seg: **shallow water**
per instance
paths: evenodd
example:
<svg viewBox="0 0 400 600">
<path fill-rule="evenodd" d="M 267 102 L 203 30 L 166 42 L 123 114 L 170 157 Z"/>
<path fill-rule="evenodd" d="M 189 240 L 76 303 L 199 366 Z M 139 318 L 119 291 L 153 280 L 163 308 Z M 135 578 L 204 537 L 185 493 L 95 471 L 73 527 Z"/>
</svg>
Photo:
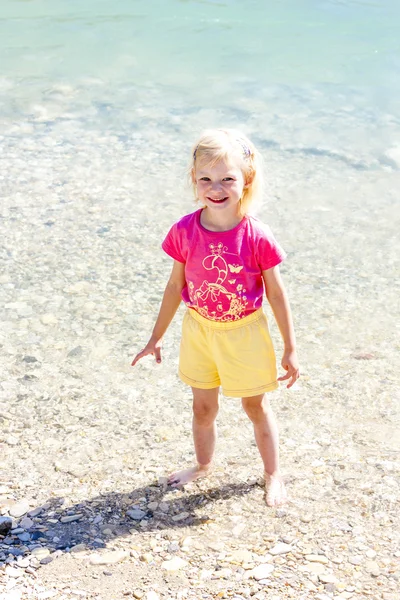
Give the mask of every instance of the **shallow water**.
<svg viewBox="0 0 400 600">
<path fill-rule="evenodd" d="M 395 0 L 378 2 L 287 0 L 283 2 L 131 2 L 26 1 L 8 0 L 2 3 L 0 26 L 1 86 L 0 178 L 2 255 L 1 290 L 4 311 L 2 340 L 10 361 L 4 363 L 3 398 L 17 397 L 26 384 L 19 369 L 22 356 L 36 353 L 43 368 L 32 385 L 37 394 L 68 395 L 79 383 L 81 395 L 99 395 L 110 404 L 155 393 L 160 379 L 148 362 L 140 368 L 147 378 L 139 382 L 129 366 L 130 357 L 144 342 L 154 320 L 169 262 L 160 252 L 161 237 L 175 219 L 193 209 L 191 193 L 185 184 L 185 168 L 193 139 L 204 126 L 227 125 L 245 129 L 266 158 L 268 203 L 261 209 L 261 217 L 270 223 L 290 258 L 283 268 L 292 298 L 305 372 L 314 391 L 336 384 L 340 390 L 331 402 L 353 401 L 343 383 L 342 368 L 350 374 L 353 352 L 372 354 L 365 395 L 378 398 L 390 413 L 394 391 L 398 252 L 396 223 L 400 161 L 400 69 L 398 31 L 400 7 Z M 176 380 L 166 383 L 175 367 L 179 325 L 174 324 L 162 386 L 173 396 L 180 388 Z M 82 354 L 77 367 L 71 365 L 76 347 Z M 386 360 L 391 366 L 387 379 L 382 374 Z M 354 362 L 359 371 L 355 382 L 362 380 L 361 362 Z M 358 390 L 352 408 L 357 412 Z"/>
<path fill-rule="evenodd" d="M 0 15 L 0 54 L 2 61 L 0 88 L 0 104 L 6 134 L 11 123 L 27 120 L 37 126 L 45 123 L 50 132 L 62 121 L 71 124 L 71 133 L 92 128 L 111 129 L 131 139 L 137 131 L 146 132 L 151 125 L 169 138 L 192 139 L 192 133 L 205 126 L 225 123 L 242 127 L 277 146 L 302 147 L 355 156 L 375 164 L 387 148 L 399 139 L 400 45 L 398 31 L 400 24 L 400 6 L 396 0 L 371 1 L 287 0 L 278 3 L 253 0 L 248 2 L 153 0 L 145 3 L 131 0 L 84 2 L 4 0 Z M 155 140 L 154 149 L 159 155 L 163 150 Z"/>
</svg>

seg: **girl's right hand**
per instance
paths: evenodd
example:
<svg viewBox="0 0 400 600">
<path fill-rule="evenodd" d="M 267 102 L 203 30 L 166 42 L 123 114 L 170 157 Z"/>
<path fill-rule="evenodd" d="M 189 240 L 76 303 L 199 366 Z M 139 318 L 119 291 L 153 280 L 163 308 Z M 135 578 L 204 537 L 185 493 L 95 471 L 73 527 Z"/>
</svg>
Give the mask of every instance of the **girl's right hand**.
<svg viewBox="0 0 400 600">
<path fill-rule="evenodd" d="M 161 355 L 162 339 L 155 339 L 151 338 L 143 350 L 136 355 L 131 364 L 131 366 L 135 366 L 138 361 L 147 355 L 151 355 L 155 356 L 156 362 L 161 364 Z"/>
</svg>

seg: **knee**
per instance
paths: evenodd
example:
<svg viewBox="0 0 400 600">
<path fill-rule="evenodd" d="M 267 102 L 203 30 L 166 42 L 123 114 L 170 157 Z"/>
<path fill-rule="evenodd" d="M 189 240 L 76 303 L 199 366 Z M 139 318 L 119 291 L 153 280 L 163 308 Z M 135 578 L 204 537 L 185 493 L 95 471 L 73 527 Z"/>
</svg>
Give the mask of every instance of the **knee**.
<svg viewBox="0 0 400 600">
<path fill-rule="evenodd" d="M 255 397 L 256 398 L 249 397 L 251 398 L 242 398 L 242 404 L 243 408 L 250 420 L 254 423 L 258 422 L 265 419 L 267 408 L 268 401 L 263 398 Z"/>
<path fill-rule="evenodd" d="M 217 415 L 218 411 L 218 404 L 214 405 L 209 404 L 201 402 L 195 402 L 193 405 L 193 413 L 196 420 L 198 424 L 205 426 L 211 425 L 214 421 Z"/>
</svg>

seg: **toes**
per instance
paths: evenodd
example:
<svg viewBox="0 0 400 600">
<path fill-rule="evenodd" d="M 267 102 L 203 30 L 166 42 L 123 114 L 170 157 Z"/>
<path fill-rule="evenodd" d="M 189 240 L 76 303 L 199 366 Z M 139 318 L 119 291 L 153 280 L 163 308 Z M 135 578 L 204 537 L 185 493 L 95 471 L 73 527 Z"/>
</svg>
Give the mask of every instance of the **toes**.
<svg viewBox="0 0 400 600">
<path fill-rule="evenodd" d="M 286 503 L 287 499 L 286 489 L 282 481 L 276 482 L 271 483 L 266 491 L 265 499 L 266 503 L 269 507 L 277 507 L 281 506 Z"/>
</svg>

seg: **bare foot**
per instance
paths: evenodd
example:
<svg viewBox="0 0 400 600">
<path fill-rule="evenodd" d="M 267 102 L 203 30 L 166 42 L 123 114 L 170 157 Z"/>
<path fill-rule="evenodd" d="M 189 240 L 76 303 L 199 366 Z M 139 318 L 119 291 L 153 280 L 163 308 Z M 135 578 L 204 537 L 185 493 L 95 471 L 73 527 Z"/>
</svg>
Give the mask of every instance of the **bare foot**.
<svg viewBox="0 0 400 600">
<path fill-rule="evenodd" d="M 267 505 L 271 507 L 281 506 L 282 504 L 286 503 L 287 499 L 287 495 L 283 479 L 280 475 L 270 475 L 265 472 L 265 500 Z"/>
<path fill-rule="evenodd" d="M 176 472 L 170 475 L 168 479 L 168 484 L 174 487 L 179 487 L 191 482 L 197 479 L 202 477 L 206 477 L 209 473 L 210 469 L 210 465 L 197 465 L 193 467 L 185 470 Z"/>
</svg>

